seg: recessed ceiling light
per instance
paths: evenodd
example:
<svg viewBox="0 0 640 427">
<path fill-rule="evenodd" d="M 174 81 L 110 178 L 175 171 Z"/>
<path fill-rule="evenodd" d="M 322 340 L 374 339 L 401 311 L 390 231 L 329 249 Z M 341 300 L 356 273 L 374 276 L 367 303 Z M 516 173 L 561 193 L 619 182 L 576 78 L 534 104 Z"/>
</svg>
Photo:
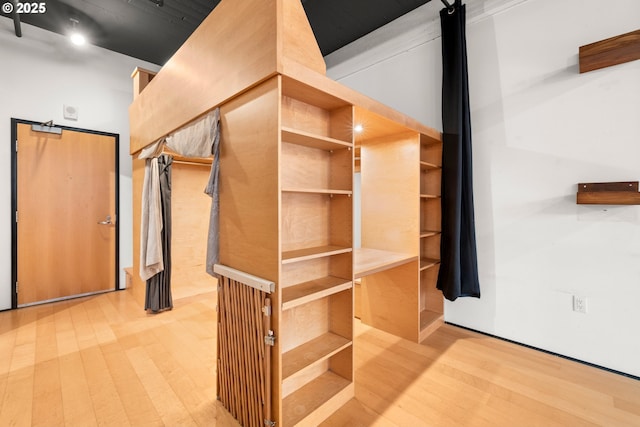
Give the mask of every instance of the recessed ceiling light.
<svg viewBox="0 0 640 427">
<path fill-rule="evenodd" d="M 354 131 L 357 133 L 361 133 L 364 129 L 363 125 L 361 124 L 356 124 L 354 127 Z"/>
<path fill-rule="evenodd" d="M 70 37 L 71 41 L 74 45 L 80 46 L 85 44 L 86 43 L 86 39 L 85 38 L 82 34 L 75 32 L 73 33 L 72 33 Z"/>
<path fill-rule="evenodd" d="M 80 46 L 85 44 L 86 40 L 84 36 L 79 32 L 77 27 L 79 23 L 78 19 L 70 18 L 71 24 L 72 22 L 72 27 L 70 35 L 71 42 L 75 45 Z"/>
</svg>

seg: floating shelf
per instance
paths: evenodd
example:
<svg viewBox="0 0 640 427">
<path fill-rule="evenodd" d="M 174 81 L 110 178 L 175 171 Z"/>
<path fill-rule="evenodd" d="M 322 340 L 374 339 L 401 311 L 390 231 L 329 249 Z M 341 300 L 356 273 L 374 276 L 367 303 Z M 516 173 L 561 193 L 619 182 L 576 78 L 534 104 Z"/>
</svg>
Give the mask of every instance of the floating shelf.
<svg viewBox="0 0 640 427">
<path fill-rule="evenodd" d="M 640 205 L 640 192 L 638 192 L 639 181 L 633 181 L 629 182 L 586 183 L 579 183 L 576 199 L 577 204 L 592 204 L 615 205 Z"/>
<path fill-rule="evenodd" d="M 580 73 L 582 73 L 640 59 L 640 30 L 637 30 L 579 47 L 579 65 Z"/>
</svg>

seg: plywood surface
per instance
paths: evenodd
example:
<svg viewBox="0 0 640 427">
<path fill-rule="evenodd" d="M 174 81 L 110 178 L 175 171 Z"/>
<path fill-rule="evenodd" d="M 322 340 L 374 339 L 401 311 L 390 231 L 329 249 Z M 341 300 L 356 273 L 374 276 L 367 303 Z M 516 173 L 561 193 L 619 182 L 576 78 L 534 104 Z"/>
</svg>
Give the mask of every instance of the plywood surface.
<svg viewBox="0 0 640 427">
<path fill-rule="evenodd" d="M 278 241 L 279 220 L 278 203 L 280 195 L 278 181 L 278 80 L 274 79 L 244 94 L 221 108 L 221 124 L 220 185 L 220 264 L 278 283 L 279 246 Z"/>
<path fill-rule="evenodd" d="M 398 266 L 416 260 L 418 256 L 408 254 L 368 248 L 356 248 L 354 251 L 354 277 L 359 278 Z"/>
<path fill-rule="evenodd" d="M 579 55 L 580 73 L 586 72 L 619 64 L 635 60 L 640 59 L 640 30 L 630 32 L 620 35 L 579 47 Z"/>
<path fill-rule="evenodd" d="M 115 178 L 116 154 L 116 137 L 68 130 L 63 130 L 61 135 L 33 131 L 30 124 L 18 124 L 17 183 L 17 207 L 18 213 L 17 236 L 18 241 L 17 278 L 19 284 L 18 299 L 19 305 L 82 294 L 115 289 L 116 228 L 114 224 L 99 224 L 108 216 L 115 222 L 116 183 Z"/>
<path fill-rule="evenodd" d="M 419 253 L 418 238 L 420 227 L 419 200 L 420 182 L 419 153 L 419 134 L 403 133 L 363 142 L 361 149 L 361 188 L 362 246 L 366 247 L 416 255 Z"/>
<path fill-rule="evenodd" d="M 419 332 L 419 275 L 417 260 L 410 262 L 363 277 L 361 288 L 361 318 L 362 322 L 408 340 L 417 341 Z"/>
<path fill-rule="evenodd" d="M 208 180 L 211 165 L 187 164 L 175 162 L 172 165 L 172 240 L 171 244 L 172 252 L 172 293 L 175 298 L 180 297 L 184 291 L 191 295 L 191 289 L 207 289 L 214 290 L 216 286 L 216 280 L 206 272 L 206 250 L 211 204 L 212 199 L 203 190 Z"/>
</svg>

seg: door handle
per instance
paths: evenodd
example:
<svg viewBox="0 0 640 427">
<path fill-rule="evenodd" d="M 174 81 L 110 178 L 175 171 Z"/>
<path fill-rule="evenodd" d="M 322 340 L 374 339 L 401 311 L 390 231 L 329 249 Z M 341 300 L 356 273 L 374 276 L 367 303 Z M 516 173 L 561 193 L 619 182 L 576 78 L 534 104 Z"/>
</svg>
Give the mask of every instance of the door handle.
<svg viewBox="0 0 640 427">
<path fill-rule="evenodd" d="M 113 224 L 110 215 L 107 215 L 104 221 L 97 222 L 99 223 L 97 224 L 104 225 L 109 225 Z"/>
</svg>

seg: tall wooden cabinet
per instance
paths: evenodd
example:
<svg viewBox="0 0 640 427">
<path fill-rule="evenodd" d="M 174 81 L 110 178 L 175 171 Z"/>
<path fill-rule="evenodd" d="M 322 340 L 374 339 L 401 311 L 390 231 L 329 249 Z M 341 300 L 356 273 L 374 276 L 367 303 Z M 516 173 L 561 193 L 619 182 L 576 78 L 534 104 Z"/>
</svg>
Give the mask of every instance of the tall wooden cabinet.
<svg viewBox="0 0 640 427">
<path fill-rule="evenodd" d="M 268 353 L 267 385 L 256 405 L 268 405 L 269 421 L 279 426 L 316 425 L 354 396 L 354 276 L 363 278 L 363 321 L 415 341 L 442 318 L 442 299 L 435 293 L 434 268 L 420 268 L 421 260 L 436 259 L 439 224 L 437 197 L 439 133 L 324 76 L 324 64 L 300 2 L 291 0 L 224 0 L 135 99 L 130 109 L 132 154 L 219 106 L 221 122 L 220 173 L 220 266 L 259 278 L 274 285 L 268 292 L 270 333 L 258 357 Z M 353 249 L 353 186 L 355 147 L 359 145 L 362 176 L 362 248 Z M 141 174 L 134 175 L 134 202 L 140 204 Z M 359 134 L 353 131 L 358 123 L 364 128 Z"/>
</svg>

